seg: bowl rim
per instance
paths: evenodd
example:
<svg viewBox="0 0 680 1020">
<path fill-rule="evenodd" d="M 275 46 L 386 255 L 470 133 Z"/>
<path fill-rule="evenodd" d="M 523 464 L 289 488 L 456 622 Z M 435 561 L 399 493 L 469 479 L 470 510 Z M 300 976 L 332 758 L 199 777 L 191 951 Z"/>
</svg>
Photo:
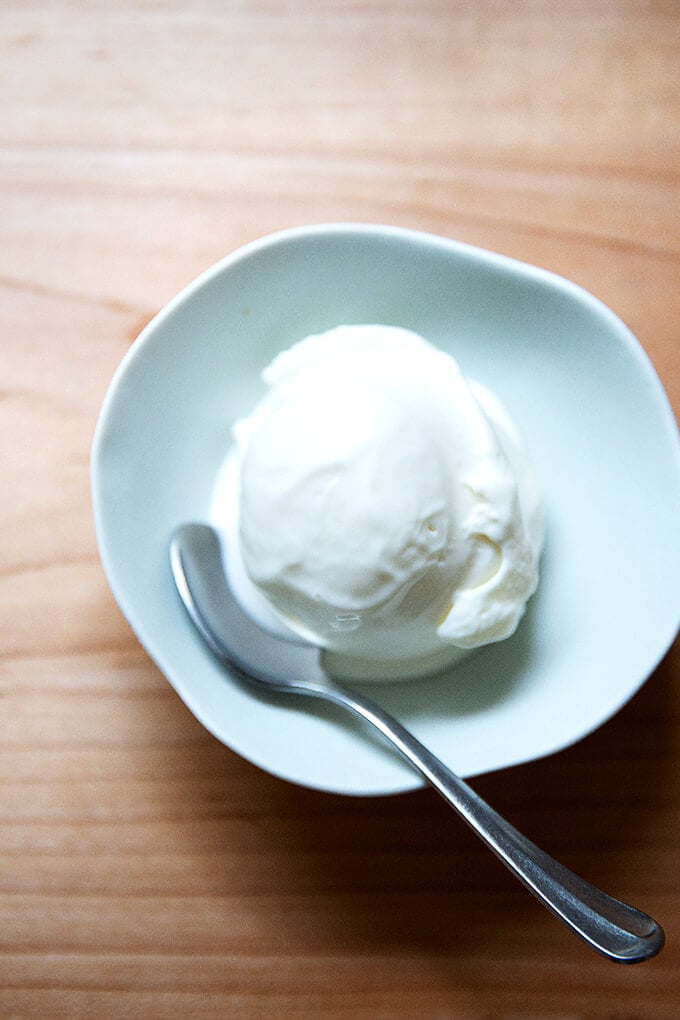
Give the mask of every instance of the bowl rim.
<svg viewBox="0 0 680 1020">
<path fill-rule="evenodd" d="M 114 554 L 103 537 L 104 513 L 102 488 L 100 483 L 101 451 L 112 410 L 130 369 L 151 338 L 194 295 L 237 265 L 271 249 L 310 239 L 365 238 L 394 239 L 440 248 L 447 253 L 454 251 L 490 266 L 495 266 L 558 289 L 588 306 L 607 321 L 634 357 L 638 370 L 644 373 L 651 386 L 675 455 L 675 475 L 680 478 L 680 439 L 673 409 L 649 355 L 621 319 L 599 299 L 579 285 L 549 270 L 463 242 L 435 234 L 405 227 L 355 222 L 329 222 L 286 228 L 248 241 L 213 264 L 188 283 L 156 313 L 141 331 L 115 370 L 103 400 L 94 433 L 91 452 L 91 494 L 98 549 L 106 577 L 115 599 L 133 631 L 150 656 L 167 676 L 167 671 L 162 664 L 163 656 L 151 650 L 152 641 L 146 639 L 145 628 L 118 581 Z M 680 622 L 680 606 L 678 606 L 675 627 L 670 626 L 665 642 L 659 648 L 651 666 L 635 685 L 627 688 L 606 718 L 588 724 L 582 731 L 545 751 L 508 763 L 508 767 L 558 752 L 586 737 L 619 711 L 640 689 L 662 660 L 675 640 Z M 404 792 L 424 785 L 424 780 L 415 774 L 396 788 L 366 791 L 367 796 Z M 224 738 L 186 694 L 171 681 L 172 685 L 204 726 L 224 742 Z M 257 765 L 292 782 L 298 781 L 256 760 Z M 309 783 L 313 788 L 330 789 L 339 793 L 362 793 L 355 790 L 346 790 Z"/>
</svg>

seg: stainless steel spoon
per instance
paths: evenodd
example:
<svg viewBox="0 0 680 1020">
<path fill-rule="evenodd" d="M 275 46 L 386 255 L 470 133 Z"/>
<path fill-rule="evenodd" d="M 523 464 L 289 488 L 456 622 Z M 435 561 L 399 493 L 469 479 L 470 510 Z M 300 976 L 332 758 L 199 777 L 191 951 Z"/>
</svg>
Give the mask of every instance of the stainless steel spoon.
<svg viewBox="0 0 680 1020">
<path fill-rule="evenodd" d="M 511 826 L 395 719 L 361 693 L 339 685 L 327 676 L 322 667 L 319 648 L 306 642 L 289 641 L 273 635 L 256 625 L 239 605 L 229 587 L 223 565 L 221 543 L 215 531 L 207 525 L 190 523 L 180 527 L 170 541 L 170 561 L 177 588 L 189 615 L 211 650 L 243 679 L 265 691 L 300 693 L 322 698 L 343 706 L 378 729 L 448 802 L 487 845 L 545 906 L 595 949 L 616 962 L 634 963 L 653 957 L 664 945 L 663 928 L 650 916 L 606 894 L 561 865 Z"/>
</svg>

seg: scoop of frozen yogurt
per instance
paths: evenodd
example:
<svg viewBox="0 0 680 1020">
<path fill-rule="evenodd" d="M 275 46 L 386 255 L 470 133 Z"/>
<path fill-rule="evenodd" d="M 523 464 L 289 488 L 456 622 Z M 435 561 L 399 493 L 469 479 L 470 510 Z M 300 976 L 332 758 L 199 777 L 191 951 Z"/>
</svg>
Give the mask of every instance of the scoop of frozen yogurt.
<svg viewBox="0 0 680 1020">
<path fill-rule="evenodd" d="M 514 426 L 497 400 L 482 387 L 466 380 L 454 359 L 410 331 L 387 325 L 342 326 L 306 339 L 276 357 L 263 374 L 269 391 L 248 417 L 237 422 L 230 474 L 234 504 L 231 520 L 231 555 L 237 556 L 237 584 L 254 614 L 272 612 L 290 628 L 324 646 L 337 673 L 358 677 L 406 677 L 436 670 L 474 648 L 512 635 L 538 582 L 538 564 L 543 532 L 539 493 Z"/>
</svg>

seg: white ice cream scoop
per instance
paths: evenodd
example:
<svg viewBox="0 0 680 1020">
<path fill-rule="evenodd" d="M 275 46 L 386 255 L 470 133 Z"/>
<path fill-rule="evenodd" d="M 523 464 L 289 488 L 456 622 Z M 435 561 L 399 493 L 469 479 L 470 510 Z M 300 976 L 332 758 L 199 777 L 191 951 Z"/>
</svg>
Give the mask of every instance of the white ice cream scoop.
<svg viewBox="0 0 680 1020">
<path fill-rule="evenodd" d="M 220 499 L 229 503 L 230 558 L 237 560 L 236 589 L 248 606 L 254 604 L 253 585 L 288 626 L 326 648 L 334 671 L 344 676 L 408 677 L 436 670 L 474 649 L 512 635 L 537 584 L 542 527 L 539 493 L 514 428 L 499 403 L 484 389 L 468 382 L 454 359 L 408 329 L 370 324 L 339 327 L 307 338 L 277 356 L 263 374 L 269 390 L 250 415 L 237 423 L 230 483 L 216 501 L 216 516 L 220 516 Z"/>
</svg>

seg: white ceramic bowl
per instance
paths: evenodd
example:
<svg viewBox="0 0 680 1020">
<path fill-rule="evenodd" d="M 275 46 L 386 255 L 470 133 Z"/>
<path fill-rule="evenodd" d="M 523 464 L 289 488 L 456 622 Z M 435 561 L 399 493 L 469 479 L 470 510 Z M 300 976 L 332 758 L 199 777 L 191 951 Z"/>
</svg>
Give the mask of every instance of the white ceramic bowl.
<svg viewBox="0 0 680 1020">
<path fill-rule="evenodd" d="M 93 503 L 100 553 L 112 591 L 139 640 L 195 715 L 220 740 L 257 765 L 288 780 L 330 791 L 368 795 L 406 791 L 422 782 L 394 753 L 338 710 L 306 699 L 270 702 L 245 692 L 211 656 L 185 615 L 173 585 L 167 558 L 168 537 L 179 522 L 206 519 L 217 474 L 230 442 L 230 426 L 262 393 L 259 373 L 277 351 L 308 335 L 342 323 L 378 322 L 411 328 L 456 357 L 465 373 L 487 385 L 503 401 L 521 431 L 545 493 L 547 533 L 540 586 L 515 637 L 483 650 L 449 675 L 372 689 L 377 698 L 458 773 L 468 776 L 539 758 L 575 742 L 611 717 L 642 684 L 675 638 L 680 614 L 680 449 L 676 425 L 661 385 L 640 345 L 612 312 L 578 287 L 545 271 L 451 241 L 402 229 L 359 225 L 331 225 L 286 231 L 250 244 L 218 263 L 176 297 L 143 331 L 117 371 L 101 412 L 92 453 Z"/>
</svg>

